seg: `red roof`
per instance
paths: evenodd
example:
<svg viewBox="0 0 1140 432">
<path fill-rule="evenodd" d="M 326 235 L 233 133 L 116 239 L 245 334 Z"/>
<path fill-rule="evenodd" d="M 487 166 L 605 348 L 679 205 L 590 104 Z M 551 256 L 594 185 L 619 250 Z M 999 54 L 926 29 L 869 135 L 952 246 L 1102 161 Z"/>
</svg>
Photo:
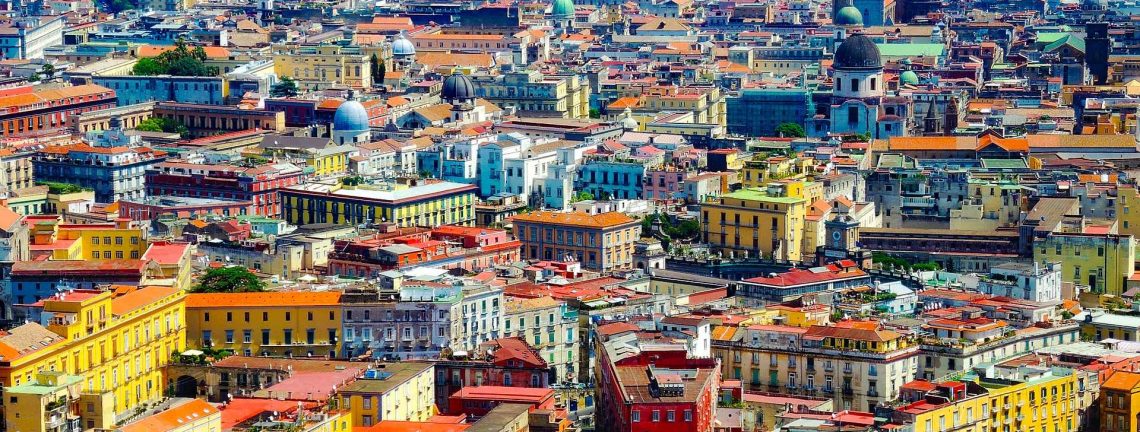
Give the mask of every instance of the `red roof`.
<svg viewBox="0 0 1140 432">
<path fill-rule="evenodd" d="M 471 400 L 482 400 L 506 402 L 517 402 L 538 404 L 548 399 L 553 397 L 554 393 L 553 389 L 545 388 L 531 388 L 500 386 L 475 386 L 473 387 L 466 387 L 454 393 L 451 397 L 455 398 Z"/>
<path fill-rule="evenodd" d="M 866 276 L 866 273 L 857 268 L 850 268 L 842 269 L 838 266 L 832 264 L 823 268 L 803 269 L 796 268 L 792 269 L 787 272 L 778 274 L 773 277 L 757 277 L 744 280 L 745 282 L 780 287 L 787 287 L 847 279 L 857 277 Z"/>
<path fill-rule="evenodd" d="M 161 265 L 176 265 L 180 264 L 182 258 L 191 245 L 184 243 L 157 242 L 150 245 L 143 256 L 143 260 L 152 260 Z"/>
</svg>

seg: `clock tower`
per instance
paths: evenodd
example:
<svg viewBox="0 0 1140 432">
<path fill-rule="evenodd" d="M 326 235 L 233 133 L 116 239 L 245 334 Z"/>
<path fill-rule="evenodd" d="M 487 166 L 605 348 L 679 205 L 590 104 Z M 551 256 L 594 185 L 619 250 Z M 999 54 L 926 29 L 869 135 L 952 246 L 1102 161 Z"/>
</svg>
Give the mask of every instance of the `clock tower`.
<svg viewBox="0 0 1140 432">
<path fill-rule="evenodd" d="M 861 247 L 858 241 L 860 223 L 845 213 L 838 213 L 833 218 L 824 222 L 826 239 L 824 245 L 820 247 L 816 254 L 820 265 L 830 262 L 848 259 L 855 261 L 862 268 L 869 268 L 871 263 L 871 253 Z"/>
</svg>

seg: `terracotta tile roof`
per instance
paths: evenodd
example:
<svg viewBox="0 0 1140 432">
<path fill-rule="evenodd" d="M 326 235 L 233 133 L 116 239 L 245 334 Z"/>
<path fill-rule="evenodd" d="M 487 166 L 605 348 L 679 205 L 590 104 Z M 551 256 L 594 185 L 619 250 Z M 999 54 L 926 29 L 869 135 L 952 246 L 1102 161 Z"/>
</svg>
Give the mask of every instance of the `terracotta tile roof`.
<svg viewBox="0 0 1140 432">
<path fill-rule="evenodd" d="M 64 342 L 64 338 L 37 323 L 28 323 L 6 331 L 0 331 L 0 361 L 10 362 L 25 355 L 32 353 L 56 343 Z"/>
<path fill-rule="evenodd" d="M 233 307 L 262 307 L 285 306 L 333 306 L 339 304 L 341 292 L 316 292 L 293 291 L 289 292 L 223 293 L 196 293 L 187 295 L 186 308 Z"/>
<path fill-rule="evenodd" d="M 136 57 L 142 58 L 149 57 L 155 57 L 167 51 L 175 49 L 175 46 L 142 45 L 136 48 Z M 231 54 L 227 48 L 218 46 L 204 46 L 203 48 L 206 54 L 207 58 L 222 58 L 229 57 Z"/>
<path fill-rule="evenodd" d="M 130 424 L 120 427 L 119 432 L 143 432 L 169 430 L 177 430 L 191 423 L 198 422 L 208 417 L 217 415 L 221 412 L 209 403 L 201 399 L 192 399 L 187 402 L 154 415 L 149 416 Z"/>
<path fill-rule="evenodd" d="M 1101 386 L 1102 390 L 1106 389 L 1126 391 L 1130 392 L 1140 384 L 1140 373 L 1137 373 L 1125 371 L 1116 371 Z"/>
<path fill-rule="evenodd" d="M 630 223 L 635 223 L 635 220 L 620 212 L 610 212 L 593 215 L 582 212 L 561 212 L 538 211 L 529 213 L 516 215 L 512 221 L 540 224 L 544 224 L 593 228 L 611 228 Z"/>
<path fill-rule="evenodd" d="M 546 368 L 547 364 L 527 343 L 518 338 L 502 338 L 490 341 L 480 345 L 486 347 L 493 347 L 494 364 L 507 364 L 506 362 L 513 360 L 521 361 L 527 365 L 542 368 Z"/>
<path fill-rule="evenodd" d="M 150 286 L 135 290 L 116 298 L 112 299 L 112 313 L 116 315 L 123 315 L 144 306 L 155 303 L 159 300 L 171 296 L 178 295 L 182 292 L 180 289 L 172 287 Z"/>
<path fill-rule="evenodd" d="M 8 232 L 12 232 L 23 216 L 15 212 L 6 206 L 0 206 L 0 229 Z"/>
<path fill-rule="evenodd" d="M 862 341 L 867 341 L 884 342 L 897 339 L 903 336 L 895 331 L 879 329 L 877 330 L 858 328 L 831 327 L 825 326 L 811 326 L 805 334 L 806 338 L 829 338 L 846 339 Z"/>
</svg>

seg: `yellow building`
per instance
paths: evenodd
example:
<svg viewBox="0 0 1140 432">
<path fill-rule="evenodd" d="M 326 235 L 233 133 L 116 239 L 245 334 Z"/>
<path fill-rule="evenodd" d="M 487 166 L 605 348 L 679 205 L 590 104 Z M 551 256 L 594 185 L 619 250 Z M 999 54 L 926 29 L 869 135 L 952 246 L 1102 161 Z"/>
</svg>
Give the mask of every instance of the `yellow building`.
<svg viewBox="0 0 1140 432">
<path fill-rule="evenodd" d="M 46 255 L 51 260 L 106 260 L 139 259 L 148 247 L 145 228 L 126 218 L 109 223 L 72 224 L 62 222 L 61 217 L 56 215 L 30 216 L 26 220 L 32 227 L 30 232 L 33 258 Z"/>
<path fill-rule="evenodd" d="M 1012 226 L 1018 222 L 1022 210 L 1023 198 L 1022 187 L 1014 182 L 990 182 L 971 179 L 968 185 L 969 190 L 967 199 L 963 201 L 960 208 L 950 210 L 950 226 L 951 230 L 991 231 L 1001 227 Z"/>
<path fill-rule="evenodd" d="M 1099 341 L 1106 339 L 1115 339 L 1129 341 L 1140 341 L 1140 317 L 1129 315 L 1112 313 L 1101 309 L 1086 309 L 1072 318 L 1080 325 L 1080 333 L 1082 340 Z"/>
<path fill-rule="evenodd" d="M 573 257 L 586 269 L 607 273 L 614 270 L 632 268 L 635 243 L 640 239 L 641 223 L 620 212 L 610 212 L 592 215 L 581 212 L 568 213 L 543 211 L 515 215 L 513 222 L 515 235 L 522 243 L 521 252 L 524 259 L 548 260 L 560 261 L 568 257 Z"/>
<path fill-rule="evenodd" d="M 334 356 L 339 352 L 341 313 L 339 292 L 297 292 L 211 293 L 190 293 L 186 299 L 187 346 L 198 348 L 228 349 L 245 356 L 261 355 L 278 356 Z"/>
<path fill-rule="evenodd" d="M 221 411 L 203 399 L 191 399 L 159 413 L 148 416 L 119 428 L 116 432 L 151 432 L 155 431 L 176 432 L 213 432 L 221 430 L 222 422 Z"/>
<path fill-rule="evenodd" d="M 47 371 L 35 374 L 34 381 L 4 389 L 5 398 L 4 409 L 20 415 L 6 416 L 6 431 L 43 432 L 59 430 L 75 430 L 82 429 L 80 418 L 77 414 L 80 408 L 78 395 L 84 378 L 57 371 Z"/>
<path fill-rule="evenodd" d="M 1118 222 L 1117 226 L 1119 234 L 1124 235 L 1130 235 L 1135 238 L 1140 237 L 1140 193 L 1134 185 L 1122 185 L 1117 188 L 1117 195 L 1115 213 Z M 1132 207 L 1138 207 L 1136 211 L 1131 210 Z"/>
<path fill-rule="evenodd" d="M 1055 367 L 1048 370 L 1018 379 L 1001 379 L 981 378 L 975 383 L 968 383 L 953 395 L 946 394 L 946 402 L 938 404 L 922 401 L 898 408 L 895 412 L 901 414 L 913 427 L 913 432 L 938 432 L 952 430 L 967 432 L 1000 431 L 1035 432 L 1077 431 L 1079 421 L 1079 408 L 1077 402 L 1076 373 L 1070 369 Z"/>
<path fill-rule="evenodd" d="M 806 176 L 806 173 L 814 169 L 814 160 L 810 158 L 791 158 L 783 156 L 770 156 L 762 153 L 756 155 L 750 160 L 744 161 L 741 178 L 743 187 L 748 188 L 762 187 L 771 181 L 789 179 L 800 179 Z"/>
<path fill-rule="evenodd" d="M 159 276 L 151 279 L 151 283 L 155 285 L 170 286 L 182 289 L 187 289 L 192 285 L 190 280 L 193 266 L 191 264 L 193 246 L 186 243 L 155 242 L 149 246 L 143 256 L 144 260 L 154 261 L 158 269 Z"/>
<path fill-rule="evenodd" d="M 1068 233 L 1053 233 L 1034 244 L 1034 260 L 1041 263 L 1061 262 L 1063 281 L 1091 287 L 1093 292 L 1120 296 L 1123 292 L 1127 279 L 1133 274 L 1135 261 L 1135 243 L 1132 235 Z"/>
<path fill-rule="evenodd" d="M 713 124 L 726 127 L 727 123 L 725 98 L 720 89 L 714 86 L 706 87 L 653 87 L 645 90 L 641 105 L 633 109 L 634 113 L 643 112 L 656 114 L 665 111 L 682 112 L 691 113 L 693 117 L 692 123 L 705 124 Z"/>
<path fill-rule="evenodd" d="M 524 70 L 496 75 L 472 75 L 471 79 L 475 85 L 476 96 L 503 108 L 515 107 L 520 113 L 531 113 L 538 117 L 589 118 L 590 85 L 575 74 L 559 75 L 547 74 L 534 70 Z"/>
<path fill-rule="evenodd" d="M 294 43 L 274 44 L 270 47 L 273 58 L 276 76 L 289 77 L 295 80 L 301 90 L 323 89 L 338 83 L 357 89 L 371 87 L 371 64 L 360 47 L 333 45 L 300 45 Z"/>
<path fill-rule="evenodd" d="M 1104 371 L 1111 374 L 1100 386 L 1101 393 L 1099 403 L 1101 413 L 1099 430 L 1109 432 L 1126 432 L 1136 430 L 1138 422 L 1140 422 L 1140 373 L 1125 371 Z"/>
<path fill-rule="evenodd" d="M 835 410 L 850 410 L 871 411 L 873 406 L 898 398 L 902 384 L 915 378 L 918 367 L 919 347 L 913 338 L 878 326 L 876 322 L 846 321 L 827 326 L 796 327 L 784 325 L 753 325 L 734 332 L 713 332 L 711 346 L 712 354 L 720 360 L 724 379 L 740 379 L 745 390 L 823 397 L 835 402 Z"/>
<path fill-rule="evenodd" d="M 6 387 L 15 387 L 34 382 L 37 373 L 55 371 L 83 377 L 79 395 L 83 428 L 113 428 L 116 416 L 130 412 L 138 405 L 163 398 L 166 383 L 161 372 L 173 353 L 184 350 L 185 334 L 183 324 L 185 293 L 171 287 L 145 287 L 123 292 L 77 290 L 42 300 L 42 311 L 35 311 L 30 315 L 45 320 L 48 327 L 32 322 L 10 330 L 0 338 L 0 383 Z M 5 420 L 14 413 L 6 410 Z"/>
<path fill-rule="evenodd" d="M 354 426 L 369 427 L 381 420 L 423 422 L 435 415 L 435 378 L 433 364 L 424 362 L 408 362 L 404 363 L 386 363 L 366 372 L 365 376 L 337 390 L 340 400 L 339 407 L 350 410 Z"/>
<path fill-rule="evenodd" d="M 470 225 L 474 222 L 475 185 L 439 181 L 408 186 L 400 184 L 390 183 L 375 185 L 346 185 L 338 182 L 309 183 L 280 190 L 284 219 L 289 223 L 299 225 L 314 223 L 357 224 L 372 222 L 392 222 L 401 227 L 417 226 Z"/>
<path fill-rule="evenodd" d="M 802 257 L 802 243 L 808 199 L 804 196 L 804 182 L 770 184 L 766 189 L 746 188 L 701 203 L 703 238 L 715 250 L 721 251 L 725 255 L 773 258 L 786 260 L 799 261 Z"/>
</svg>

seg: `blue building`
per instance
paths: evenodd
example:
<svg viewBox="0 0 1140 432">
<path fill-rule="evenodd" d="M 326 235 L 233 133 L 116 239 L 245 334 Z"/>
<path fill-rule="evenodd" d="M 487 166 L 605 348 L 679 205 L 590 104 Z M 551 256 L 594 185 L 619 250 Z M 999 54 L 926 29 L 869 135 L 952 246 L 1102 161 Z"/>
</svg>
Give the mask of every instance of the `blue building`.
<svg viewBox="0 0 1140 432">
<path fill-rule="evenodd" d="M 777 136 L 776 129 L 780 124 L 789 123 L 805 126 L 805 120 L 815 113 L 810 91 L 805 89 L 745 89 L 737 96 L 727 98 L 726 105 L 727 127 L 729 133 L 750 136 Z"/>
<path fill-rule="evenodd" d="M 596 199 L 640 199 L 642 195 L 643 185 L 646 169 L 644 164 L 637 162 L 625 162 L 601 160 L 592 160 L 585 163 L 579 168 L 574 184 L 574 190 L 590 192 Z"/>
<path fill-rule="evenodd" d="M 124 76 L 95 76 L 91 78 L 93 83 L 115 90 L 119 106 L 129 105 L 152 101 L 170 101 L 182 103 L 213 105 L 222 105 L 229 91 L 222 77 L 184 77 L 163 75 L 159 76 Z"/>
</svg>

